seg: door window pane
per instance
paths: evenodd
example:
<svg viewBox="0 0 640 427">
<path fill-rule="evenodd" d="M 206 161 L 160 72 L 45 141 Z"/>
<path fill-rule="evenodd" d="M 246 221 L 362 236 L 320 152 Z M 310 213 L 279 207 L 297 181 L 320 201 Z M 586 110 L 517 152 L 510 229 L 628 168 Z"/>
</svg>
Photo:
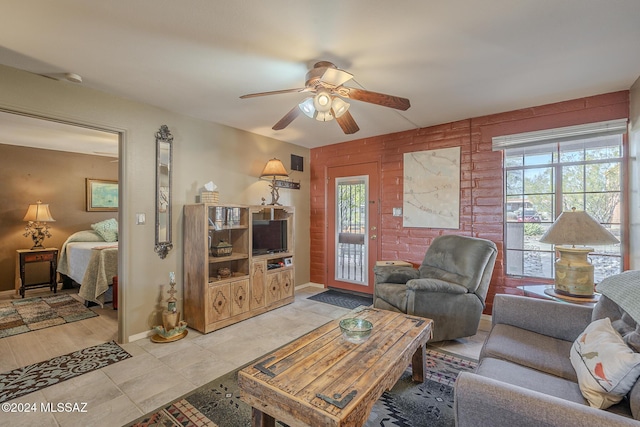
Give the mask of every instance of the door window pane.
<svg viewBox="0 0 640 427">
<path fill-rule="evenodd" d="M 367 228 L 368 220 L 367 216 L 368 184 L 368 176 L 358 177 L 336 178 L 336 224 L 335 279 L 341 281 L 359 284 L 366 286 L 368 282 L 368 266 Z"/>
</svg>

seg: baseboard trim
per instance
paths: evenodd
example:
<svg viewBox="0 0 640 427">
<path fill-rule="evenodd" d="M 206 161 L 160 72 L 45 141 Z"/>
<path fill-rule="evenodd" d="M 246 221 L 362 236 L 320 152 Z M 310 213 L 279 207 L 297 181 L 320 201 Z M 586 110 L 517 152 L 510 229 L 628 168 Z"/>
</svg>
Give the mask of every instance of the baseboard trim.
<svg viewBox="0 0 640 427">
<path fill-rule="evenodd" d="M 8 299 L 17 292 L 13 289 L 11 290 L 0 291 L 0 299 Z"/>
<path fill-rule="evenodd" d="M 324 285 L 316 283 L 311 282 L 307 282 L 307 283 L 301 285 L 295 286 L 295 289 L 301 289 L 309 287 L 319 288 L 323 289 L 325 288 Z"/>
<path fill-rule="evenodd" d="M 149 331 L 142 332 L 128 337 L 128 341 L 126 342 L 131 342 L 147 338 L 153 335 L 154 331 L 153 330 L 149 330 Z"/>
</svg>

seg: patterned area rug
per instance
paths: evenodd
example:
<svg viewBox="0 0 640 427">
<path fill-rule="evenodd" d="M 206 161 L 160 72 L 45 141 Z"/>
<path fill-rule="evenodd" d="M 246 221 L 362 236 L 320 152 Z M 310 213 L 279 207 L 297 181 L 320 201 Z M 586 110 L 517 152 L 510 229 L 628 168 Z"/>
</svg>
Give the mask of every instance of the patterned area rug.
<svg viewBox="0 0 640 427">
<path fill-rule="evenodd" d="M 61 294 L 47 297 L 34 297 L 0 302 L 0 338 L 6 337 L 49 327 L 77 321 L 97 316 L 98 315 L 68 294 Z"/>
<path fill-rule="evenodd" d="M 4 402 L 67 380 L 129 358 L 131 355 L 112 341 L 80 350 L 45 361 L 14 370 L 0 375 L 0 402 Z"/>
<path fill-rule="evenodd" d="M 386 426 L 406 427 L 411 426 L 454 426 L 453 399 L 453 386 L 459 371 L 473 371 L 477 365 L 476 361 L 433 350 L 427 349 L 427 370 L 424 383 L 419 384 L 412 382 L 410 368 L 406 371 L 390 392 L 384 393 L 374 406 L 365 427 Z M 143 427 L 159 426 L 168 427 L 198 427 L 203 426 L 232 427 L 251 426 L 251 408 L 241 400 L 237 380 L 237 369 L 201 387 L 185 397 L 163 407 L 133 422 L 128 426 Z M 276 423 L 279 427 L 285 424 Z"/>
<path fill-rule="evenodd" d="M 362 306 L 371 306 L 374 298 L 370 297 L 352 294 L 346 292 L 342 292 L 332 289 L 330 289 L 323 292 L 308 297 L 308 299 L 341 307 L 352 309 Z"/>
<path fill-rule="evenodd" d="M 454 396 L 454 384 L 459 371 L 473 371 L 477 365 L 476 361 L 433 350 L 427 350 L 427 369 L 425 381 L 421 384 L 414 383 L 411 378 L 411 369 L 407 370 L 391 390 L 384 393 L 374 406 L 365 427 L 383 426 L 416 427 L 416 426 L 449 427 L 455 425 L 453 408 Z"/>
</svg>

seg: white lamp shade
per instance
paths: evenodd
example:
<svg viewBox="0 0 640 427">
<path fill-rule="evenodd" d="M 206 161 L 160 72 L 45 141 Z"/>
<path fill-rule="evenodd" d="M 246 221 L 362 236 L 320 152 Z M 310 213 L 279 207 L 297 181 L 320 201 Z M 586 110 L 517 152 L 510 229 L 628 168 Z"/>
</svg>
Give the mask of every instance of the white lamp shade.
<svg viewBox="0 0 640 427">
<path fill-rule="evenodd" d="M 619 243 L 619 240 L 605 228 L 596 220 L 585 211 L 576 211 L 575 208 L 571 211 L 565 211 L 558 217 L 554 223 L 541 238 L 539 242 L 560 245 L 603 245 Z"/>
<path fill-rule="evenodd" d="M 351 105 L 340 98 L 336 97 L 334 97 L 332 104 L 332 108 L 334 116 L 337 118 L 341 117 L 342 115 L 346 113 L 350 106 Z"/>
<path fill-rule="evenodd" d="M 304 114 L 310 118 L 314 118 L 315 113 L 316 111 L 314 105 L 314 100 L 311 96 L 299 104 L 299 108 Z"/>
<path fill-rule="evenodd" d="M 319 112 L 330 112 L 332 105 L 332 99 L 328 91 L 324 90 L 320 90 L 313 99 L 315 109 Z"/>
<path fill-rule="evenodd" d="M 328 121 L 333 120 L 334 118 L 330 110 L 327 112 L 317 112 L 316 116 L 316 120 L 325 122 Z"/>
<path fill-rule="evenodd" d="M 43 204 L 40 200 L 35 204 L 29 205 L 28 210 L 26 214 L 23 219 L 23 221 L 44 222 L 55 222 L 50 212 L 48 204 Z"/>
</svg>

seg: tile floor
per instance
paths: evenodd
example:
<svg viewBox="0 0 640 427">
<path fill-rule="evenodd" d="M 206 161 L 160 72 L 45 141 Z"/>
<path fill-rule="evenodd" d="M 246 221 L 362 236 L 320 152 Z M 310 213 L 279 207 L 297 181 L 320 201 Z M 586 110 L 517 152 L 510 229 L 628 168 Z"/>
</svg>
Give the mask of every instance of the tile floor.
<svg viewBox="0 0 640 427">
<path fill-rule="evenodd" d="M 121 345 L 134 357 L 19 398 L 11 402 L 34 404 L 39 410 L 34 413 L 0 413 L 0 426 L 121 426 L 256 358 L 346 313 L 350 310 L 306 299 L 311 295 L 324 290 L 317 287 L 297 288 L 295 303 L 205 335 L 191 329 L 185 339 L 168 344 L 157 344 L 145 339 Z M 116 312 L 107 305 L 104 309 L 93 307 L 101 316 L 73 323 L 0 339 L 0 372 L 4 372 L 111 340 L 116 340 L 117 320 Z M 431 344 L 431 346 L 469 357 L 477 357 L 489 326 L 488 322 L 483 319 L 479 333 L 470 338 Z M 40 411 L 40 403 L 86 403 L 86 413 L 44 413 Z"/>
</svg>

